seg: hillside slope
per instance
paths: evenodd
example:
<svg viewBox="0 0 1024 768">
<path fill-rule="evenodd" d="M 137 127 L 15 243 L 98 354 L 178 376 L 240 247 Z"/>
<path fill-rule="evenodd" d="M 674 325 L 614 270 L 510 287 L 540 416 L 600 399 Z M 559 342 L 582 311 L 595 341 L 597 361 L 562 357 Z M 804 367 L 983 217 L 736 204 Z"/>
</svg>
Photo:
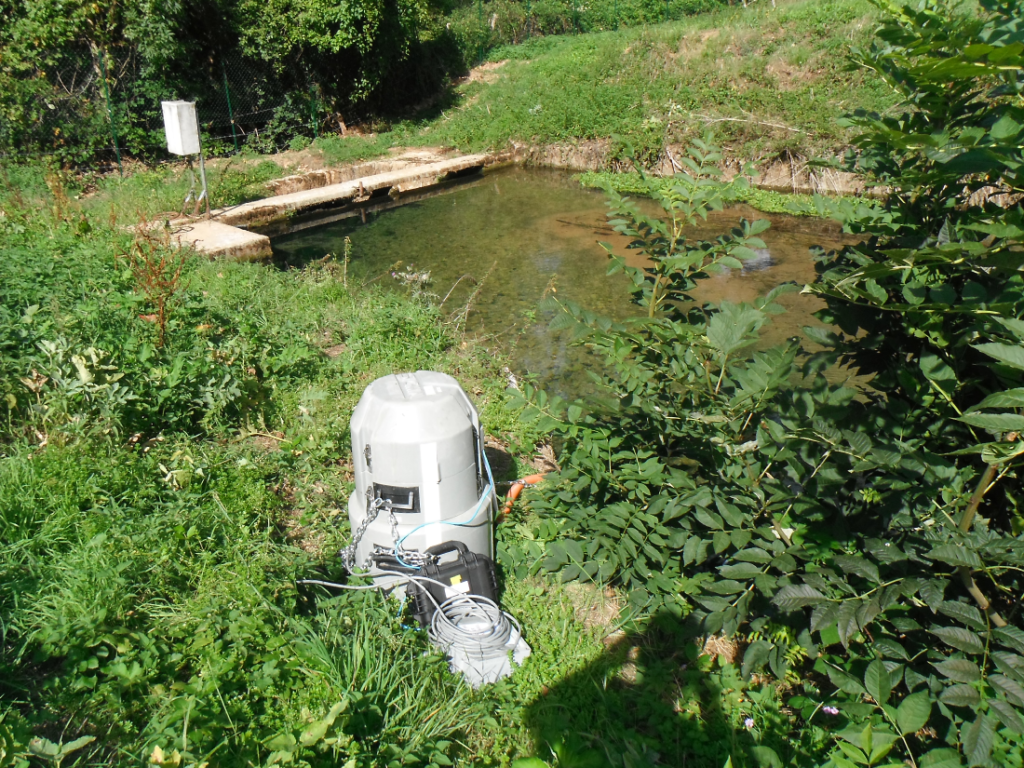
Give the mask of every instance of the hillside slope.
<svg viewBox="0 0 1024 768">
<path fill-rule="evenodd" d="M 731 157 L 752 161 L 831 154 L 843 148 L 847 141 L 837 120 L 852 109 L 884 110 L 895 102 L 892 94 L 868 72 L 850 67 L 850 51 L 868 41 L 874 26 L 872 8 L 865 0 L 799 0 L 726 9 L 661 25 L 585 35 L 541 38 L 493 51 L 487 63 L 455 88 L 452 101 L 444 112 L 416 124 L 408 142 L 452 145 L 464 150 L 495 149 L 516 145 L 571 144 L 607 161 L 623 144 L 613 136 L 630 142 L 645 161 L 656 161 L 665 149 L 712 130 Z"/>
</svg>

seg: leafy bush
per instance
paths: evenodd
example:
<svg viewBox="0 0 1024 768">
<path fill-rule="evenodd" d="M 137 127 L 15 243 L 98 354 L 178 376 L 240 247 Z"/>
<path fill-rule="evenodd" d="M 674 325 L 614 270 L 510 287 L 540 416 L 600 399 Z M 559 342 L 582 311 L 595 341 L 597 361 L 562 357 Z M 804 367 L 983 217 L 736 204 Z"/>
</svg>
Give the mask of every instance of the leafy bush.
<svg viewBox="0 0 1024 768">
<path fill-rule="evenodd" d="M 819 253 L 819 281 L 809 288 L 828 301 L 820 316 L 838 332 L 805 331 L 826 350 L 809 355 L 796 343 L 748 354 L 772 311 L 775 292 L 753 305 L 697 306 L 687 293 L 708 269 L 736 265 L 763 224 L 747 224 L 715 241 L 688 241 L 682 226 L 718 204 L 719 187 L 701 173 L 710 153 L 701 146 L 671 186 L 650 186 L 667 219 L 650 218 L 613 193 L 613 223 L 651 263 L 641 270 L 612 257 L 610 271 L 626 270 L 646 317 L 618 325 L 568 304 L 561 323 L 577 326 L 613 371 L 598 377 L 606 398 L 570 404 L 529 392 L 536 414 L 566 447 L 553 490 L 534 500 L 534 541 L 503 543 L 503 560 L 520 573 L 535 569 L 622 583 L 636 606 L 684 615 L 698 632 L 744 635 L 743 675 L 767 668 L 790 689 L 790 703 L 810 726 L 830 719 L 835 747 L 827 754 L 770 754 L 770 764 L 892 765 L 942 766 L 1019 764 L 1024 756 L 1024 637 L 1018 605 L 1024 591 L 1018 486 L 1024 448 L 1024 378 L 1022 157 L 1020 2 L 985 0 L 980 18 L 964 17 L 940 4 L 895 8 L 862 60 L 904 94 L 907 112 L 889 117 L 858 114 L 850 122 L 862 130 L 848 164 L 892 189 L 885 206 L 818 200 L 864 241 L 835 253 Z M 873 377 L 863 388 L 831 383 L 838 363 Z"/>
</svg>

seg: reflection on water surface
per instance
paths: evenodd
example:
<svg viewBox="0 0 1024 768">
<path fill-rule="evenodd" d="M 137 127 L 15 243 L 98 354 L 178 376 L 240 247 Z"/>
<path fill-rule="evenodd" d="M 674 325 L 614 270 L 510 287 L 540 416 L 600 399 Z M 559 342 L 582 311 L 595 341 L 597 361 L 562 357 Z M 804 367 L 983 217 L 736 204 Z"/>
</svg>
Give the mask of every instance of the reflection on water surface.
<svg viewBox="0 0 1024 768">
<path fill-rule="evenodd" d="M 297 266 L 330 253 L 341 254 L 344 236 L 352 239 L 350 279 L 367 281 L 389 272 L 398 263 L 431 273 L 430 290 L 442 299 L 467 272 L 477 280 L 486 279 L 473 301 L 467 329 L 513 344 L 513 368 L 537 375 L 544 386 L 565 395 L 580 392 L 582 371 L 593 362 L 584 351 L 570 347 L 567 335 L 547 328 L 551 314 L 537 310 L 542 297 L 553 288 L 559 298 L 578 302 L 594 311 L 621 319 L 633 312 L 624 275 L 606 276 L 607 256 L 597 242 L 609 242 L 633 264 L 640 264 L 639 254 L 624 250 L 625 240 L 616 235 L 605 219 L 607 210 L 602 193 L 583 189 L 565 173 L 517 167 L 496 171 L 432 197 L 389 210 L 348 218 L 274 238 L 273 247 L 278 263 Z M 761 236 L 768 248 L 741 270 L 712 275 L 694 293 L 704 301 L 752 301 L 783 282 L 809 283 L 815 278 L 810 246 L 836 247 L 841 236 L 835 223 L 812 219 L 762 214 L 743 205 L 713 215 L 694 235 L 713 238 L 743 218 L 769 218 L 773 226 Z M 801 326 L 817 322 L 809 315 L 822 305 L 815 297 L 790 293 L 779 301 L 790 311 L 776 317 L 763 333 L 765 345 L 799 334 Z M 477 286 L 467 278 L 457 284 L 445 304 L 446 311 L 461 308 Z"/>
</svg>

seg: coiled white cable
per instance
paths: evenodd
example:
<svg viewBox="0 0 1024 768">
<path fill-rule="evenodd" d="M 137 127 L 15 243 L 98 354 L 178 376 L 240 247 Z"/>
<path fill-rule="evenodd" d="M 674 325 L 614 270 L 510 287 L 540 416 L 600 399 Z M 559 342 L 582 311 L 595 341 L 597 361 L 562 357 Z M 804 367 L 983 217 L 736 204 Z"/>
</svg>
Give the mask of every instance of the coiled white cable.
<svg viewBox="0 0 1024 768">
<path fill-rule="evenodd" d="M 457 649 L 476 661 L 504 658 L 522 635 L 522 630 L 519 622 L 490 599 L 481 596 L 460 594 L 445 600 L 434 613 L 428 633 L 430 640 L 450 654 Z"/>
<path fill-rule="evenodd" d="M 472 686 L 477 688 L 481 683 L 494 682 L 512 671 L 507 656 L 513 651 L 518 664 L 531 651 L 522 639 L 522 628 L 519 622 L 490 599 L 473 594 L 460 594 L 449 598 L 439 604 L 426 588 L 420 587 L 436 608 L 428 630 L 428 639 L 448 655 L 453 667 L 464 673 Z M 410 582 L 427 582 L 443 587 L 449 586 L 433 579 L 399 572 L 380 571 L 402 577 L 403 581 L 387 585 L 393 587 Z M 378 589 L 384 585 L 347 585 L 319 580 L 299 580 L 298 584 L 314 584 L 344 589 Z"/>
</svg>

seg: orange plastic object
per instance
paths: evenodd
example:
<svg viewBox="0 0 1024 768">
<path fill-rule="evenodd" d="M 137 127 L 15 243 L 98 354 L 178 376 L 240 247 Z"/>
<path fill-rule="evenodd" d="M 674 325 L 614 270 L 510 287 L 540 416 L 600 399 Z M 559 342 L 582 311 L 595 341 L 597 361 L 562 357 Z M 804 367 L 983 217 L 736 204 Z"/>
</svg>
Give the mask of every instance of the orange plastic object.
<svg viewBox="0 0 1024 768">
<path fill-rule="evenodd" d="M 498 517 L 499 521 L 510 512 L 515 501 L 525 487 L 535 485 L 541 482 L 544 478 L 546 474 L 536 474 L 513 481 L 508 493 L 505 505 Z"/>
</svg>

